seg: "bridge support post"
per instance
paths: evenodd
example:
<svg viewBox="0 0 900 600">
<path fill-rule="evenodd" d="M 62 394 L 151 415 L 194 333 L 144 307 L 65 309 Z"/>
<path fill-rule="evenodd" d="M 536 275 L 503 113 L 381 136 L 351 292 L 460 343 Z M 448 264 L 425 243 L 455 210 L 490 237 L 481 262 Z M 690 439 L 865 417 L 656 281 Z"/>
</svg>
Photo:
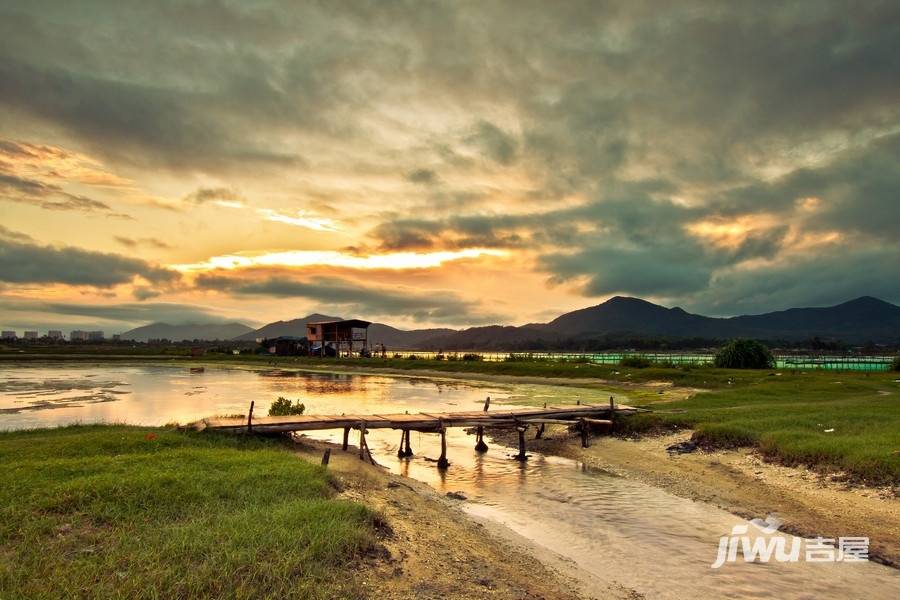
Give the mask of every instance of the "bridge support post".
<svg viewBox="0 0 900 600">
<path fill-rule="evenodd" d="M 398 448 L 397 455 L 398 458 L 404 458 L 405 456 L 404 443 L 408 434 L 408 430 L 402 428 L 401 433 L 401 437 L 400 444 Z"/>
<path fill-rule="evenodd" d="M 476 440 L 475 451 L 481 453 L 487 452 L 488 448 L 487 444 L 483 441 L 483 427 L 478 425 L 476 432 Z"/>
<path fill-rule="evenodd" d="M 342 449 L 343 451 L 347 451 L 348 447 L 348 441 L 350 429 L 349 427 L 345 427 L 343 430 L 343 434 Z"/>
<path fill-rule="evenodd" d="M 478 426 L 476 430 L 476 443 L 475 448 L 476 452 L 482 453 L 487 452 L 488 448 L 487 444 L 483 441 L 483 426 Z M 487 412 L 489 408 L 491 400 L 489 395 L 484 402 L 483 412 Z"/>
<path fill-rule="evenodd" d="M 413 457 L 413 452 L 411 449 L 410 440 L 411 430 L 407 429 L 406 430 L 404 453 L 404 457 Z"/>
<path fill-rule="evenodd" d="M 522 462 L 527 461 L 526 449 L 525 442 L 525 436 L 526 426 L 517 426 L 519 451 L 515 457 L 515 460 Z"/>
<path fill-rule="evenodd" d="M 441 438 L 441 453 L 439 458 L 437 462 L 437 467 L 440 469 L 447 469 L 449 466 L 449 462 L 446 455 L 446 427 L 441 426 L 440 432 Z"/>
<path fill-rule="evenodd" d="M 589 437 L 590 433 L 589 426 L 585 419 L 583 418 L 579 420 L 581 437 L 582 448 L 588 448 L 590 444 L 590 440 Z"/>
<path fill-rule="evenodd" d="M 535 439 L 541 439 L 543 435 L 545 428 L 545 424 L 541 423 L 538 427 L 536 432 Z"/>
</svg>

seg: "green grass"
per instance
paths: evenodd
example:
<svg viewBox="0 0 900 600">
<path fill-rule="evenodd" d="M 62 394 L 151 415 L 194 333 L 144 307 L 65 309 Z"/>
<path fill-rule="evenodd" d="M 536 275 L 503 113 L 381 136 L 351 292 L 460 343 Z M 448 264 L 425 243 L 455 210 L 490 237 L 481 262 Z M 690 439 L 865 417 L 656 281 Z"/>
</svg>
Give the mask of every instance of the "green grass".
<svg viewBox="0 0 900 600">
<path fill-rule="evenodd" d="M 900 484 L 900 384 L 894 381 L 896 374 L 884 373 L 816 372 L 798 373 L 781 372 L 781 376 L 770 375 L 773 371 L 745 371 L 702 374 L 716 369 L 705 369 L 695 374 L 716 381 L 715 389 L 682 401 L 651 404 L 652 398 L 640 397 L 632 402 L 649 406 L 655 412 L 621 419 L 617 428 L 620 432 L 643 432 L 656 429 L 694 428 L 696 439 L 712 447 L 756 446 L 765 455 L 785 463 L 841 469 L 858 478 L 875 483 Z M 731 378 L 732 384 L 720 385 L 722 376 Z"/>
<path fill-rule="evenodd" d="M 115 426 L 75 426 L 59 429 L 1 433 L 0 441 L 0 598 L 52 598 L 63 597 L 120 598 L 305 598 L 355 597 L 360 594 L 352 573 L 353 562 L 375 543 L 373 514 L 363 505 L 331 498 L 334 489 L 324 468 L 301 460 L 278 441 L 180 432 L 168 429 Z"/>
</svg>

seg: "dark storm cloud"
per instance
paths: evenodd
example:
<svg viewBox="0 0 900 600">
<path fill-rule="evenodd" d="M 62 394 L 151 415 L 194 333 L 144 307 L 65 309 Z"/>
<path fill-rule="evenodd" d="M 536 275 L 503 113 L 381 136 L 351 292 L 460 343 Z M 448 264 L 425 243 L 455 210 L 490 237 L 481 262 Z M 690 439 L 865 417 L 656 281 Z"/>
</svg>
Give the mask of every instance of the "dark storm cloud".
<svg viewBox="0 0 900 600">
<path fill-rule="evenodd" d="M 8 237 L 0 240 L 0 281 L 12 283 L 55 283 L 101 287 L 108 287 L 131 282 L 138 276 L 156 284 L 174 283 L 179 277 L 176 272 L 152 265 L 142 260 L 130 258 L 119 255 L 88 251 L 73 247 L 61 247 L 47 246 Z"/>
<path fill-rule="evenodd" d="M 84 304 L 65 302 L 52 302 L 4 298 L 0 298 L 0 309 L 9 313 L 51 314 L 58 318 L 64 316 L 99 319 L 99 320 L 133 324 L 152 322 L 185 323 L 219 323 L 228 321 L 203 307 L 186 304 L 172 303 L 123 303 L 107 305 L 97 304 Z"/>
<path fill-rule="evenodd" d="M 318 302 L 323 306 L 338 304 L 357 314 L 370 315 L 383 315 L 408 318 L 415 321 L 456 323 L 461 322 L 495 322 L 501 320 L 501 316 L 483 313 L 477 303 L 465 300 L 453 292 L 441 290 L 418 290 L 378 287 L 339 278 L 316 278 L 308 280 L 299 280 L 280 277 L 273 277 L 255 281 L 238 276 L 210 274 L 198 276 L 195 284 L 201 288 L 228 292 L 232 294 L 292 298 L 304 298 Z"/>
<path fill-rule="evenodd" d="M 716 315 L 752 314 L 761 306 L 783 309 L 800 306 L 828 306 L 861 296 L 862 291 L 869 295 L 896 302 L 900 295 L 900 254 L 893 248 L 867 248 L 835 251 L 809 256 L 780 265 L 759 266 L 742 273 L 727 272 L 715 278 L 712 286 L 698 294 L 685 296 L 695 311 Z"/>
</svg>

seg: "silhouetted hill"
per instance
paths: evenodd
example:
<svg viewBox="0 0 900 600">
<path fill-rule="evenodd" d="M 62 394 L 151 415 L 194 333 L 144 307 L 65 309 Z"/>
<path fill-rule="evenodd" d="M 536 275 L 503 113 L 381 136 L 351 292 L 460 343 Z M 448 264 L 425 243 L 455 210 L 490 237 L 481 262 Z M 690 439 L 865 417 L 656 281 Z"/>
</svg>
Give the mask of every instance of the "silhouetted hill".
<svg viewBox="0 0 900 600">
<path fill-rule="evenodd" d="M 277 321 L 266 325 L 258 329 L 247 332 L 234 338 L 235 340 L 244 341 L 252 341 L 262 338 L 272 338 L 284 336 L 306 337 L 307 333 L 307 322 L 339 320 L 342 318 L 314 313 L 304 317 L 286 321 Z"/>
<path fill-rule="evenodd" d="M 374 323 L 369 327 L 368 336 L 370 344 L 384 344 L 389 352 L 393 349 L 414 349 L 420 347 L 427 340 L 455 333 L 456 330 L 445 328 L 437 328 L 410 330 L 401 330 L 382 323 Z"/>
<path fill-rule="evenodd" d="M 763 314 L 724 318 L 715 318 L 689 313 L 680 308 L 666 308 L 641 299 L 625 297 L 615 297 L 599 305 L 566 313 L 544 325 L 532 324 L 520 327 L 493 326 L 472 328 L 426 341 L 425 345 L 430 349 L 461 350 L 488 349 L 518 349 L 576 348 L 591 340 L 691 339 L 723 340 L 735 337 L 746 337 L 774 341 L 800 342 L 816 337 L 851 343 L 873 342 L 894 344 L 900 342 L 900 307 L 872 297 L 864 297 L 831 307 L 815 308 L 798 308 Z"/>
<path fill-rule="evenodd" d="M 546 329 L 563 336 L 582 337 L 593 334 L 636 333 L 651 336 L 660 336 L 683 337 L 700 335 L 699 331 L 711 328 L 717 319 L 691 314 L 679 308 L 666 308 L 638 298 L 616 296 L 599 305 L 570 312 L 558 317 L 546 325 Z"/>
<path fill-rule="evenodd" d="M 850 342 L 895 342 L 900 340 L 900 307 L 870 296 L 864 296 L 835 306 L 822 308 L 796 308 L 764 314 L 734 317 L 728 320 L 733 335 L 771 339 L 807 339 L 814 336 L 839 339 Z"/>
<path fill-rule="evenodd" d="M 160 322 L 147 325 L 130 330 L 121 334 L 121 339 L 145 342 L 151 339 L 166 339 L 174 341 L 195 340 L 229 340 L 243 334 L 253 331 L 251 327 L 237 322 L 213 324 L 192 324 L 174 325 Z"/>
<path fill-rule="evenodd" d="M 380 323 L 371 323 L 368 332 L 368 337 L 370 344 L 384 344 L 388 350 L 395 349 L 412 349 L 418 347 L 427 339 L 451 333 L 456 330 L 439 328 L 412 330 L 402 330 Z M 270 338 L 282 336 L 289 336 L 306 337 L 306 326 L 308 322 L 339 320 L 343 318 L 315 313 L 304 317 L 287 321 L 279 321 L 268 324 L 258 329 L 239 336 L 235 339 L 252 341 L 259 338 Z"/>
<path fill-rule="evenodd" d="M 630 345 L 637 340 L 723 340 L 735 337 L 747 337 L 772 341 L 801 342 L 816 337 L 850 343 L 876 342 L 893 344 L 900 342 L 900 307 L 872 297 L 864 297 L 831 307 L 815 308 L 797 308 L 757 315 L 717 318 L 689 313 L 678 307 L 666 308 L 641 299 L 617 296 L 599 305 L 566 313 L 546 324 L 530 324 L 519 327 L 495 325 L 469 328 L 464 330 L 436 329 L 401 330 L 381 323 L 373 323 L 369 329 L 369 341 L 373 344 L 384 343 L 389 350 L 421 349 L 455 351 L 462 350 L 517 350 L 572 349 L 591 346 L 591 341 L 604 340 L 604 344 L 615 344 L 618 340 Z M 339 319 L 318 314 L 298 319 L 275 322 L 236 338 L 244 340 L 284 335 L 305 336 L 307 321 Z"/>
<path fill-rule="evenodd" d="M 452 351 L 467 350 L 501 350 L 516 349 L 529 346 L 531 342 L 557 340 L 559 336 L 546 330 L 542 326 L 538 328 L 533 325 L 520 327 L 494 325 L 488 326 L 474 327 L 424 340 L 421 345 L 423 349 Z"/>
</svg>

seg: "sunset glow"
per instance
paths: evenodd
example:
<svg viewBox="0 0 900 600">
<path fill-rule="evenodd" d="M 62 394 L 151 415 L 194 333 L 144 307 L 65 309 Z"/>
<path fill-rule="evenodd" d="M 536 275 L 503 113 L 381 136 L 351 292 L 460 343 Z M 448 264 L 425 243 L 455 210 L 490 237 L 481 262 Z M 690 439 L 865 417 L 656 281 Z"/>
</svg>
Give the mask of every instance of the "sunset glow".
<svg viewBox="0 0 900 600">
<path fill-rule="evenodd" d="M 139 19 L 122 3 L 87 7 L 20 4 L 1 9 L 0 174 L 0 324 L 9 329 L 87 326 L 118 332 L 180 309 L 191 320 L 267 322 L 325 310 L 411 327 L 533 323 L 622 294 L 707 314 L 726 315 L 841 302 L 863 292 L 888 300 L 898 300 L 900 111 L 893 99 L 899 78 L 888 69 L 887 19 L 851 17 L 824 7 L 815 12 L 825 26 L 808 29 L 808 14 L 779 6 L 763 11 L 739 3 L 719 6 L 570 4 L 549 12 L 545 6 L 441 2 L 394 7 L 356 3 L 222 3 L 211 20 L 176 3 L 144 6 Z M 334 283 L 367 292 L 342 303 L 327 295 Z M 835 273 L 828 282 L 807 283 L 806 271 Z M 417 303 L 386 302 L 399 289 Z M 281 286 L 277 297 L 260 292 L 262 283 Z M 302 286 L 303 295 L 287 296 L 290 286 Z M 453 296 L 452 310 L 439 299 Z"/>
</svg>

